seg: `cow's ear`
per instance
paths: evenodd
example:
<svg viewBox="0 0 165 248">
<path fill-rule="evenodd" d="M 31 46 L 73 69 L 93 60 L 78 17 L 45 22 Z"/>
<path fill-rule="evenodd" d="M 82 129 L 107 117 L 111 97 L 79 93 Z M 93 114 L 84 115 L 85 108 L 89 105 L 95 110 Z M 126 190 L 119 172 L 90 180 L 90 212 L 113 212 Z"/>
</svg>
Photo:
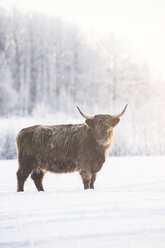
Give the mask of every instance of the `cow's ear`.
<svg viewBox="0 0 165 248">
<path fill-rule="evenodd" d="M 86 124 L 90 127 L 92 128 L 93 126 L 93 119 L 86 119 Z"/>
<path fill-rule="evenodd" d="M 119 118 L 115 118 L 112 120 L 112 124 L 110 124 L 114 127 L 115 126 L 119 123 L 120 119 Z"/>
</svg>

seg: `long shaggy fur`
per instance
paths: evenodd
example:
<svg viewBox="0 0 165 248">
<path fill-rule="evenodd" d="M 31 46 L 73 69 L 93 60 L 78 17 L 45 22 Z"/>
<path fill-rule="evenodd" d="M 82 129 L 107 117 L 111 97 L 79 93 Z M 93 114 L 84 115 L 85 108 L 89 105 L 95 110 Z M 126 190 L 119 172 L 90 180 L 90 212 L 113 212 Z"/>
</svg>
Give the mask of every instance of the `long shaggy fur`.
<svg viewBox="0 0 165 248">
<path fill-rule="evenodd" d="M 23 191 L 26 178 L 31 174 L 31 176 L 38 190 L 44 190 L 42 183 L 44 175 L 48 171 L 56 173 L 64 173 L 78 171 L 82 178 L 85 189 L 90 188 L 94 188 L 94 183 L 97 173 L 101 168 L 106 158 L 107 150 L 110 146 L 113 133 L 113 127 L 120 121 L 118 120 L 114 121 L 111 116 L 105 115 L 98 115 L 92 120 L 86 120 L 85 124 L 44 126 L 43 125 L 31 126 L 20 131 L 16 139 L 18 154 L 19 167 L 17 173 L 17 178 L 18 184 L 17 191 Z"/>
</svg>

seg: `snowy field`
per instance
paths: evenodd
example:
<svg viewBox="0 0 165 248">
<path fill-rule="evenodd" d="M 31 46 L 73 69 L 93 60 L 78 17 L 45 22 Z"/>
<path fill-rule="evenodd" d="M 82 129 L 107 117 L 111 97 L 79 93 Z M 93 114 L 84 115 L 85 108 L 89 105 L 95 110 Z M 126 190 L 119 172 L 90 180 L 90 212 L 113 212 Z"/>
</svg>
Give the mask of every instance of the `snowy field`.
<svg viewBox="0 0 165 248">
<path fill-rule="evenodd" d="M 15 174 L 17 167 L 17 160 L 0 160 L 1 171 L 0 178 L 0 248 L 88 248 L 165 248 L 165 157 L 143 157 L 139 158 L 135 157 L 130 158 L 122 157 L 108 159 L 102 170 L 98 175 L 95 186 L 95 190 L 88 190 L 84 191 L 80 177 L 77 173 L 60 175 L 47 173 L 44 180 L 45 192 L 37 192 L 31 179 L 28 179 L 25 186 L 25 192 L 21 193 L 16 193 L 16 178 Z"/>
</svg>

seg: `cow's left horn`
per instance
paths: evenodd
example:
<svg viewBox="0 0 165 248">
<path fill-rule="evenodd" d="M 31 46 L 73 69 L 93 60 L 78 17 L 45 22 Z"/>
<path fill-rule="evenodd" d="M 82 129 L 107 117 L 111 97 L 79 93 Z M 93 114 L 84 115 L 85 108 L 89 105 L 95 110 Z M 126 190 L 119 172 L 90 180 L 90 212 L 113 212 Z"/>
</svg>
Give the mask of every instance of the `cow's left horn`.
<svg viewBox="0 0 165 248">
<path fill-rule="evenodd" d="M 81 110 L 80 110 L 78 106 L 76 106 L 82 116 L 86 119 L 92 119 L 92 117 L 88 116 L 83 114 Z"/>
<path fill-rule="evenodd" d="M 128 105 L 127 103 L 123 111 L 118 115 L 112 116 L 115 118 L 119 118 L 124 114 L 126 109 Z"/>
</svg>

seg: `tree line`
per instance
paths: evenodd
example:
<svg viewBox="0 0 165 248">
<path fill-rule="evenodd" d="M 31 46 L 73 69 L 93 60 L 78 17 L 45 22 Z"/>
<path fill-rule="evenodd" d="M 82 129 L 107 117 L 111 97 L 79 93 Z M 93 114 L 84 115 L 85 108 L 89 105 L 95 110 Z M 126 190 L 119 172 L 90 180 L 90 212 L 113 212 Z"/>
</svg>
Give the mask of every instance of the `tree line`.
<svg viewBox="0 0 165 248">
<path fill-rule="evenodd" d="M 164 112 L 158 107 L 163 103 L 162 88 L 163 80 L 153 73 L 148 63 L 132 49 L 127 42 L 114 35 L 110 35 L 103 37 L 95 43 L 88 42 L 84 35 L 79 29 L 64 22 L 60 19 L 32 13 L 24 14 L 15 9 L 9 12 L 0 7 L 0 117 L 21 116 L 31 116 L 38 109 L 42 106 L 45 112 L 50 110 L 54 113 L 62 112 L 72 115 L 76 105 L 80 105 L 87 114 L 106 113 L 118 113 L 127 102 L 129 104 L 128 111 L 128 120 L 123 122 L 123 126 L 126 131 L 122 135 L 122 130 L 116 135 L 120 141 L 117 149 L 115 153 L 134 155 L 141 154 L 151 154 L 154 150 L 153 142 L 156 144 L 157 154 L 164 153 L 162 137 L 162 133 L 160 129 L 164 123 Z M 129 133 L 133 134 L 122 151 L 123 143 L 122 136 L 126 138 Z M 132 152 L 132 145 L 136 139 L 137 143 Z"/>
</svg>

